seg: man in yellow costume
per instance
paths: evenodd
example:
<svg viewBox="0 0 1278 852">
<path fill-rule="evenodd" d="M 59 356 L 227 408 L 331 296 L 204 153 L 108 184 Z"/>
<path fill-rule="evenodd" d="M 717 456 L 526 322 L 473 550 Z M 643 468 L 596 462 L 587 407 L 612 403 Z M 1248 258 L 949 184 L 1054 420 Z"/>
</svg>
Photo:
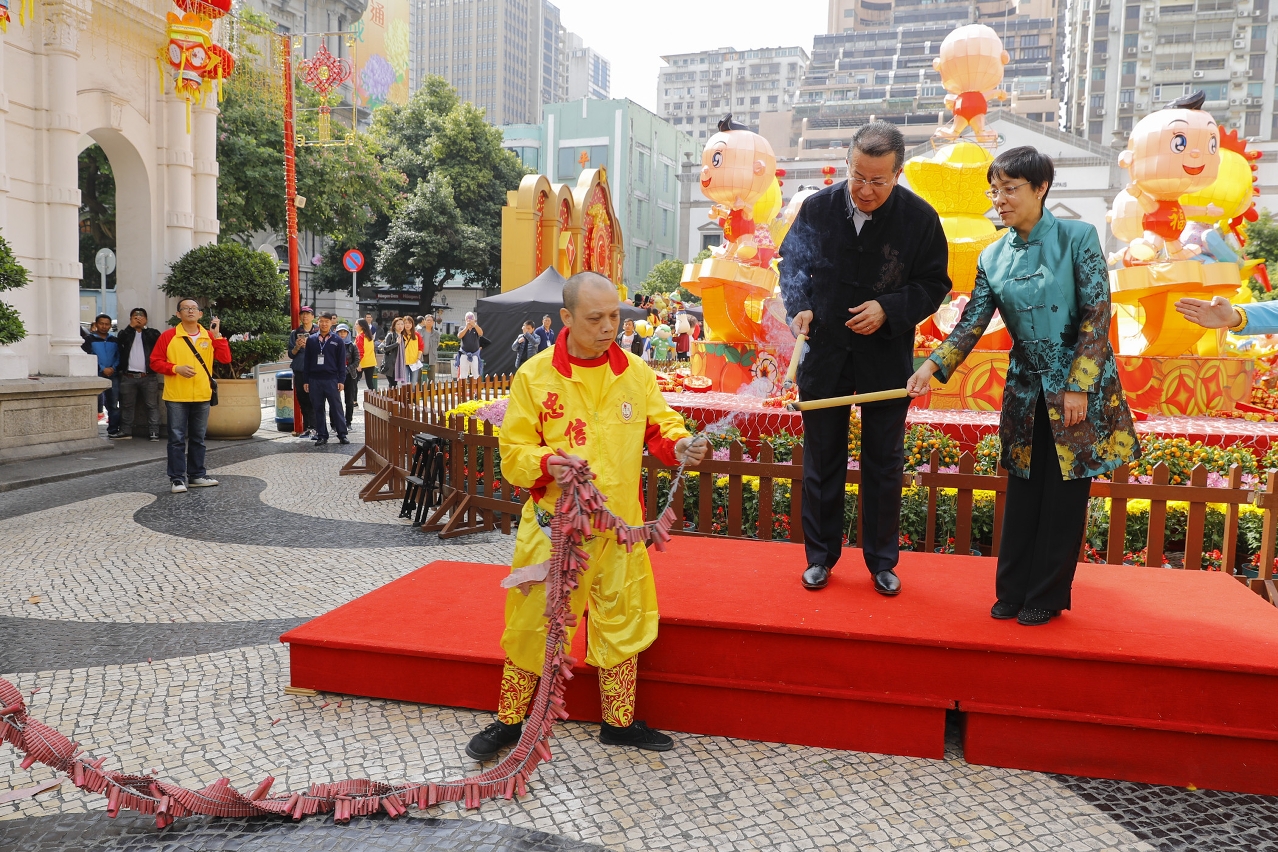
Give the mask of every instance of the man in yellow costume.
<svg viewBox="0 0 1278 852">
<path fill-rule="evenodd" d="M 654 373 L 640 359 L 615 345 L 621 311 L 615 286 L 605 277 L 584 271 L 570 278 L 563 288 L 562 331 L 555 344 L 527 361 L 515 376 L 500 434 L 502 473 L 509 482 L 532 492 L 522 511 L 513 562 L 514 576 L 544 579 L 551 554 L 550 517 L 570 470 L 559 449 L 573 459 L 586 459 L 610 511 L 632 526 L 642 525 L 641 479 L 643 446 L 667 465 L 699 463 L 706 454 L 706 442 L 691 439 L 680 415 L 671 409 L 658 391 Z M 647 551 L 641 546 L 628 553 L 611 532 L 597 534 L 585 543 L 590 565 L 572 596 L 572 612 L 579 616 L 589 605 L 588 663 L 598 668 L 603 720 L 600 737 L 602 743 L 662 751 L 673 748 L 672 738 L 634 719 L 637 655 L 655 641 L 659 617 L 653 575 Z M 545 586 L 535 579 L 509 589 L 501 644 L 506 654 L 496 721 L 471 739 L 465 751 L 475 760 L 486 761 L 517 741 L 543 666 L 546 640 Z"/>
</svg>

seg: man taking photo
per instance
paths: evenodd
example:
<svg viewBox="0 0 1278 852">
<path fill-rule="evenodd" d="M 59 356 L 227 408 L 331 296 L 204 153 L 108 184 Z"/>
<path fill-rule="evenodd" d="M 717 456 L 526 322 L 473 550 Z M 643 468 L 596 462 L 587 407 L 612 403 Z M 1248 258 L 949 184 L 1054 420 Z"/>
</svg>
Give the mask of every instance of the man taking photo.
<svg viewBox="0 0 1278 852">
<path fill-rule="evenodd" d="M 166 406 L 169 433 L 167 473 L 171 481 L 171 493 L 185 493 L 188 487 L 207 487 L 218 485 L 218 481 L 206 476 L 205 459 L 206 454 L 205 439 L 212 395 L 212 370 L 214 362 L 231 363 L 230 346 L 220 332 L 220 319 L 214 317 L 207 331 L 199 324 L 203 311 L 194 298 L 184 298 L 178 301 L 177 312 L 179 324 L 160 335 L 152 351 L 151 367 L 166 377 L 163 396 Z"/>
<path fill-rule="evenodd" d="M 155 345 L 160 336 L 160 331 L 148 327 L 148 316 L 145 308 L 137 307 L 131 311 L 129 325 L 119 333 L 117 338 L 120 366 L 119 378 L 121 423 L 119 439 L 132 439 L 137 404 L 140 397 L 146 409 L 149 441 L 159 441 L 159 376 L 149 364 Z"/>
</svg>

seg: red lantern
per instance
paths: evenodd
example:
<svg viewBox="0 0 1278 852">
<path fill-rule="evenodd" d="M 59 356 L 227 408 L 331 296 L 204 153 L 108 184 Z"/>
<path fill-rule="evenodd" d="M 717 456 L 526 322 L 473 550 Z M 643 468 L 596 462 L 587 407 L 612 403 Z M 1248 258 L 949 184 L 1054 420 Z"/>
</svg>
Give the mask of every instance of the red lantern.
<svg viewBox="0 0 1278 852">
<path fill-rule="evenodd" d="M 824 185 L 829 186 L 833 184 L 834 182 L 831 178 L 827 178 L 823 181 Z"/>
<path fill-rule="evenodd" d="M 779 168 L 775 170 L 775 174 L 778 178 L 782 178 L 786 176 L 786 172 L 785 169 Z"/>
</svg>

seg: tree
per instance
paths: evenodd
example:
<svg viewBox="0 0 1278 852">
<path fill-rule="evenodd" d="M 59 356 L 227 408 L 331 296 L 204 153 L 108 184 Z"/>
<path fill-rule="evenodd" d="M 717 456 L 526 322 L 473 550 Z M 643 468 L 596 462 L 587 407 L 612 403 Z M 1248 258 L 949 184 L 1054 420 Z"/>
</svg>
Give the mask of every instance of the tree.
<svg viewBox="0 0 1278 852">
<path fill-rule="evenodd" d="M 1278 226 L 1269 210 L 1263 209 L 1258 211 L 1257 221 L 1246 224 L 1245 231 L 1248 242 L 1244 252 L 1248 258 L 1264 258 L 1271 282 L 1278 285 Z M 1265 291 L 1260 281 L 1253 277 L 1248 282 L 1256 299 L 1262 302 L 1278 298 L 1278 286 L 1272 291 Z"/>
<path fill-rule="evenodd" d="M 0 292 L 23 287 L 29 282 L 28 272 L 15 258 L 7 241 L 0 237 Z M 15 343 L 26 337 L 26 330 L 17 311 L 6 303 L 0 301 L 0 346 Z"/>
<path fill-rule="evenodd" d="M 278 359 L 286 348 L 284 335 L 290 328 L 284 306 L 288 295 L 284 277 L 279 271 L 274 255 L 254 250 L 235 242 L 207 244 L 193 249 L 174 262 L 161 289 L 168 296 L 176 298 L 196 298 L 204 304 L 206 315 L 220 317 L 222 334 L 229 336 L 232 359 L 229 367 L 215 363 L 215 371 L 225 378 L 236 378 L 251 371 L 257 365 Z M 248 339 L 233 339 L 246 334 Z"/>
<path fill-rule="evenodd" d="M 85 274 L 93 283 L 87 286 L 95 287 L 99 281 L 95 266 L 96 253 L 102 248 L 116 249 L 116 187 L 112 169 L 106 154 L 100 146 L 92 144 L 78 156 L 79 187 L 81 192 L 81 226 L 79 240 L 79 258 Z M 107 276 L 108 287 L 114 287 L 115 272 Z"/>
<path fill-rule="evenodd" d="M 646 295 L 666 294 L 678 290 L 682 302 L 699 301 L 693 294 L 681 286 L 684 264 L 676 259 L 668 259 L 655 264 L 639 287 L 639 292 Z M 711 256 L 708 249 L 698 254 L 693 260 L 694 265 Z"/>
<path fill-rule="evenodd" d="M 223 235 L 246 243 L 253 233 L 265 230 L 281 232 L 286 228 L 283 103 L 278 77 L 253 40 L 238 30 L 235 45 L 240 60 L 232 77 L 224 85 L 225 97 L 218 120 L 218 212 Z M 307 202 L 298 212 L 299 229 L 349 243 L 360 238 L 371 221 L 387 214 L 403 186 L 403 176 L 383 168 L 376 143 L 366 134 L 358 134 L 347 145 L 296 147 L 297 191 Z M 314 137 L 314 131 L 304 125 L 319 104 L 319 95 L 296 79 L 295 102 L 301 118 L 299 132 Z M 240 25 L 250 32 L 255 28 L 270 33 L 273 23 L 248 9 L 242 11 Z M 335 132 L 345 130 L 335 123 Z"/>
<path fill-rule="evenodd" d="M 358 246 L 375 259 L 380 278 L 401 287 L 412 277 L 421 280 L 418 313 L 428 313 L 437 289 L 457 277 L 474 286 L 496 286 L 500 280 L 501 212 L 508 191 L 516 188 L 527 171 L 514 154 L 502 148 L 502 131 L 488 125 L 481 110 L 459 99 L 455 90 L 441 77 L 428 77 L 406 105 L 385 105 L 375 110 L 370 134 L 382 153 L 382 167 L 405 176 L 406 190 L 384 223 L 370 222 Z M 337 285 L 336 276 L 323 272 L 318 286 L 331 290 L 349 286 L 348 279 Z"/>
</svg>

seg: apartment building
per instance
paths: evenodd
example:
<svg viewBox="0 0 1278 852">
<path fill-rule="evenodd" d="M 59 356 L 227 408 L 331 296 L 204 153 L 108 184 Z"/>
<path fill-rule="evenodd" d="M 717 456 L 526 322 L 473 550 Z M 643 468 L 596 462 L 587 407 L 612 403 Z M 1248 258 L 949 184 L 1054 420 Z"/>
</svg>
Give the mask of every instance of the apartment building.
<svg viewBox="0 0 1278 852">
<path fill-rule="evenodd" d="M 944 101 L 946 94 L 932 65 L 942 41 L 954 28 L 973 23 L 987 24 L 999 34 L 1011 59 L 1004 71 L 1003 89 L 1012 96 L 1003 105 L 1026 120 L 1056 125 L 1062 92 L 1060 61 L 1061 0 L 940 0 L 934 3 L 917 0 L 830 0 L 829 32 L 814 39 L 811 63 L 796 95 L 787 143 L 772 142 L 779 154 L 821 158 L 825 149 L 844 147 L 854 129 L 875 117 L 900 125 L 909 145 L 925 141 L 948 116 Z"/>
<path fill-rule="evenodd" d="M 573 33 L 567 31 L 564 50 L 567 66 L 567 97 L 558 101 L 579 100 L 585 98 L 600 100 L 610 99 L 611 69 L 610 62 L 599 53 L 586 46 L 580 37 Z"/>
<path fill-rule="evenodd" d="M 662 56 L 666 65 L 659 73 L 657 97 L 657 113 L 694 138 L 703 140 L 714 133 L 718 122 L 725 114 L 732 113 L 735 119 L 759 133 L 769 114 L 788 114 L 793 98 L 808 67 L 809 55 L 801 46 L 738 51 L 730 47 L 709 51 Z"/>
<path fill-rule="evenodd" d="M 1136 120 L 1181 96 L 1200 89 L 1207 94 L 1205 108 L 1223 125 L 1256 142 L 1275 139 L 1275 43 L 1269 0 L 1134 0 L 1068 0 L 1065 107 L 1062 127 L 1071 133 L 1111 147 L 1123 147 Z"/>
</svg>

